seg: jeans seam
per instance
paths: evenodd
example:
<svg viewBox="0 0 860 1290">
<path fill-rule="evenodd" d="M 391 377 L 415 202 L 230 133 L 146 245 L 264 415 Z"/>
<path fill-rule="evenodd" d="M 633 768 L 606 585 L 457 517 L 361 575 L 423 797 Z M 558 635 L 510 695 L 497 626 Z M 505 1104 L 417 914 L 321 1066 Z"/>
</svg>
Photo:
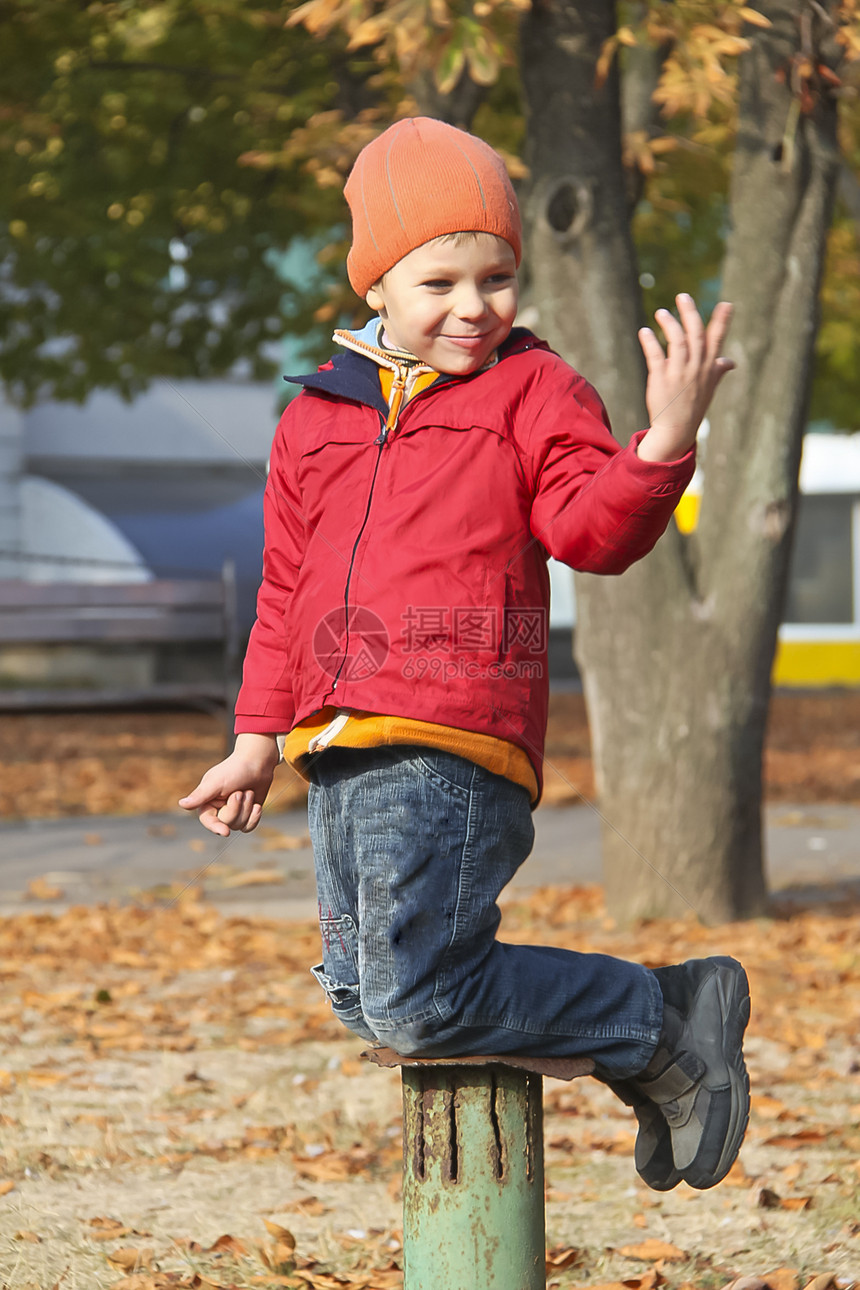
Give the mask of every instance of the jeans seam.
<svg viewBox="0 0 860 1290">
<path fill-rule="evenodd" d="M 400 1015 L 394 1020 L 387 1016 L 374 1017 L 367 1023 L 375 1028 L 395 1031 L 418 1023 L 422 1023 L 433 1020 L 440 1020 L 447 1021 L 434 1005 L 423 1011 Z"/>
<path fill-rule="evenodd" d="M 534 1035 L 568 1036 L 579 1039 L 588 1038 L 597 1040 L 616 1039 L 635 1042 L 654 1042 L 660 1036 L 651 1028 L 631 1028 L 622 1026 L 588 1027 L 575 1027 L 571 1028 L 543 1025 L 535 1028 L 527 1022 L 508 1024 L 503 1017 L 484 1017 L 480 1015 L 463 1013 L 453 1024 L 466 1028 L 470 1028 L 478 1026 L 504 1029 Z"/>
<path fill-rule="evenodd" d="M 438 1015 L 445 1021 L 450 1021 L 454 1013 L 442 1007 L 440 1001 L 447 993 L 447 969 L 453 951 L 459 940 L 461 911 L 471 900 L 474 887 L 473 861 L 474 821 L 478 791 L 475 786 L 478 767 L 473 764 L 469 787 L 466 791 L 465 832 L 460 850 L 457 880 L 457 893 L 452 925 L 452 932 L 436 970 L 432 999 Z"/>
</svg>

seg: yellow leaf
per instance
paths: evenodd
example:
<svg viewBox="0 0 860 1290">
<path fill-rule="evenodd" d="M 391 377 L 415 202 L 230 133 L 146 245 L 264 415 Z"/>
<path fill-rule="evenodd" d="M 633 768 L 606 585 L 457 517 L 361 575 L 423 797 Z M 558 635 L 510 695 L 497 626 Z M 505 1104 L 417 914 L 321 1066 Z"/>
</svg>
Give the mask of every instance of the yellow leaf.
<svg viewBox="0 0 860 1290">
<path fill-rule="evenodd" d="M 248 1248 L 242 1240 L 229 1234 L 224 1234 L 216 1240 L 207 1252 L 221 1252 L 226 1251 L 240 1256 L 248 1253 Z"/>
<path fill-rule="evenodd" d="M 274 885 L 281 884 L 284 880 L 283 872 L 272 869 L 257 869 L 233 874 L 223 880 L 222 886 L 229 889 L 255 885 Z"/>
<path fill-rule="evenodd" d="M 768 28 L 772 27 L 771 21 L 762 13 L 747 6 L 742 6 L 738 11 L 741 17 L 747 22 L 753 25 L 763 28 Z"/>
<path fill-rule="evenodd" d="M 283 1208 L 288 1211 L 310 1216 L 318 1216 L 328 1212 L 328 1208 L 315 1196 L 302 1197 L 287 1204 Z"/>
<path fill-rule="evenodd" d="M 32 899 L 49 901 L 62 899 L 65 893 L 62 889 L 48 882 L 45 878 L 40 876 L 29 881 L 27 885 L 27 896 Z"/>
<path fill-rule="evenodd" d="M 1 1181 L 0 1182 L 0 1195 L 6 1195 L 14 1189 L 16 1184 L 13 1180 L 6 1179 Z"/>
<path fill-rule="evenodd" d="M 582 1261 L 583 1257 L 583 1251 L 571 1247 L 558 1250 L 548 1251 L 546 1258 L 546 1270 L 547 1274 L 553 1273 L 569 1269 Z"/>
<path fill-rule="evenodd" d="M 595 67 L 595 84 L 597 88 L 602 87 L 607 77 L 618 46 L 618 38 L 617 33 L 604 41 L 602 48 Z"/>
<path fill-rule="evenodd" d="M 391 25 L 390 20 L 382 15 L 363 20 L 352 33 L 347 49 L 352 50 L 370 44 L 377 43 L 383 39 Z"/>
<path fill-rule="evenodd" d="M 763 1278 L 770 1290 L 800 1290 L 800 1279 L 797 1270 L 785 1267 L 781 1267 L 772 1271 L 763 1274 Z"/>
<path fill-rule="evenodd" d="M 263 1221 L 268 1232 L 280 1242 L 295 1250 L 296 1240 L 292 1233 L 285 1227 L 270 1220 L 264 1219 Z"/>
<path fill-rule="evenodd" d="M 48 1087 L 64 1081 L 69 1078 L 69 1072 L 48 1071 L 40 1070 L 30 1070 L 26 1076 L 29 1087 Z"/>
<path fill-rule="evenodd" d="M 261 850 L 295 850 L 309 848 L 311 844 L 309 833 L 293 835 L 276 828 L 268 827 L 258 830 L 258 836 L 266 841 L 255 849 Z"/>
<path fill-rule="evenodd" d="M 151 1267 L 154 1252 L 151 1248 L 141 1249 L 134 1247 L 121 1247 L 107 1255 L 108 1262 L 114 1266 L 123 1270 L 133 1270 Z"/>
<path fill-rule="evenodd" d="M 683 1250 L 671 1244 L 655 1238 L 650 1238 L 641 1243 L 622 1247 L 619 1252 L 626 1257 L 649 1261 L 663 1260 L 668 1262 L 685 1260 L 689 1257 Z"/>
</svg>

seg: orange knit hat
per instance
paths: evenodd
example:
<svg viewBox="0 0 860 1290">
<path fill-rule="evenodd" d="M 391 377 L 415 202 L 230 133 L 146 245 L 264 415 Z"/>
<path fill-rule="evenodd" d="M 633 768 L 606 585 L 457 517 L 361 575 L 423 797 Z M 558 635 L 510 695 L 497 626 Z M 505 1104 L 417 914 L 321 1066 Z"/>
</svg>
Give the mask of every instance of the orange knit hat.
<svg viewBox="0 0 860 1290">
<path fill-rule="evenodd" d="M 399 120 L 362 150 L 345 185 L 345 194 L 353 219 L 353 244 L 346 263 L 350 283 L 359 296 L 364 297 L 371 286 L 408 253 L 438 236 L 465 231 L 481 231 L 498 235 L 512 246 L 518 266 L 521 258 L 522 228 L 517 200 L 501 157 L 483 140 L 433 118 L 421 117 Z"/>
</svg>

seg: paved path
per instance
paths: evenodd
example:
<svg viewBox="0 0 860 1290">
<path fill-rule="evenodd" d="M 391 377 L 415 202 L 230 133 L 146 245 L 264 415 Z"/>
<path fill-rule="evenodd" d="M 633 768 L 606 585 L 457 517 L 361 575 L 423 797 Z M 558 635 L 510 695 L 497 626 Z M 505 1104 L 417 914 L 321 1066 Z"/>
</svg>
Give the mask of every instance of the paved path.
<svg viewBox="0 0 860 1290">
<path fill-rule="evenodd" d="M 75 904 L 114 900 L 173 899 L 184 885 L 202 885 L 206 899 L 227 912 L 299 919 L 315 914 L 315 894 L 305 810 L 269 817 L 256 833 L 221 840 L 201 829 L 195 817 L 177 814 L 124 818 L 110 817 L 0 825 L 0 914 L 39 910 L 59 910 Z M 766 809 L 769 884 L 772 890 L 807 898 L 824 895 L 838 887 L 860 898 L 860 807 L 836 805 L 793 807 L 781 805 Z M 516 889 L 600 881 L 599 818 L 590 807 L 580 805 L 569 807 L 540 807 L 535 815 L 536 839 L 534 851 L 511 885 Z M 46 899 L 27 894 L 34 880 Z"/>
</svg>

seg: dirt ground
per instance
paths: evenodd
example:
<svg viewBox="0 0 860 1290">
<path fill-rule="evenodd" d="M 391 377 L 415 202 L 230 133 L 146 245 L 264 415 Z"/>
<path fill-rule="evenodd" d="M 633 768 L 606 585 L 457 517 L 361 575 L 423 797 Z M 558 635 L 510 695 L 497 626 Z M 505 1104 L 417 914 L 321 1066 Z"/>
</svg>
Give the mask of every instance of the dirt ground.
<svg viewBox="0 0 860 1290">
<path fill-rule="evenodd" d="M 160 812 L 174 809 L 178 797 L 195 785 L 201 773 L 223 755 L 223 730 L 217 719 L 199 713 L 162 712 L 7 715 L 0 720 L 0 818 L 13 819 Z M 766 794 L 769 801 L 812 802 L 860 802 L 860 691 L 796 695 L 779 692 L 772 703 L 765 763 Z M 565 693 L 552 695 L 547 741 L 545 802 L 569 802 L 594 795 L 585 707 L 581 694 Z M 270 809 L 289 809 L 304 800 L 305 782 L 286 768 L 280 768 L 270 800 Z"/>
<path fill-rule="evenodd" d="M 0 920 L 0 1283 L 3 1290 L 161 1290 L 171 1287 L 399 1290 L 402 1285 L 400 1077 L 360 1060 L 361 1046 L 336 1024 L 307 967 L 319 959 L 318 931 L 311 925 L 224 916 L 194 898 L 166 907 L 78 907 L 58 916 L 34 912 Z M 737 955 L 750 974 L 754 1008 L 747 1046 L 754 1110 L 739 1164 L 721 1187 L 699 1194 L 683 1184 L 665 1195 L 647 1190 L 632 1167 L 635 1119 L 603 1086 L 590 1079 L 545 1083 L 548 1285 L 626 1290 L 844 1290 L 860 1281 L 860 906 L 849 904 L 778 910 L 770 918 L 708 930 L 691 921 L 649 922 L 624 933 L 613 927 L 596 888 L 550 889 L 505 904 L 502 938 L 617 954 L 653 965 L 717 952 Z M 168 810 L 221 751 L 218 723 L 188 713 L 4 718 L 0 725 L 0 814 L 11 818 Z M 776 697 L 767 750 L 767 796 L 793 802 L 860 801 L 860 694 Z M 580 696 L 554 699 L 547 756 L 584 795 L 592 793 L 586 726 Z M 281 804 L 302 800 L 302 783 L 281 773 Z M 572 792 L 560 777 L 551 793 Z"/>
<path fill-rule="evenodd" d="M 79 908 L 57 917 L 33 914 L 0 921 L 0 1040 L 4 1053 L 0 1081 L 0 1283 L 9 1290 L 163 1290 L 167 1287 L 363 1287 L 376 1290 L 401 1287 L 399 1075 L 360 1061 L 361 1046 L 336 1024 L 306 967 L 318 957 L 318 935 L 312 926 L 226 917 L 192 900 L 169 909 Z M 860 1273 L 860 919 L 857 908 L 816 908 L 709 931 L 692 922 L 652 923 L 622 937 L 606 918 L 598 889 L 549 890 L 505 907 L 503 931 L 508 940 L 548 942 L 657 962 L 712 953 L 735 952 L 749 969 L 754 1005 L 747 1049 L 753 1096 L 752 1120 L 739 1164 L 723 1185 L 711 1191 L 649 1192 L 631 1162 L 636 1122 L 602 1085 L 589 1079 L 545 1082 L 548 1263 L 550 1287 L 611 1286 L 616 1290 L 716 1290 L 744 1276 L 743 1290 L 845 1290 Z"/>
</svg>

